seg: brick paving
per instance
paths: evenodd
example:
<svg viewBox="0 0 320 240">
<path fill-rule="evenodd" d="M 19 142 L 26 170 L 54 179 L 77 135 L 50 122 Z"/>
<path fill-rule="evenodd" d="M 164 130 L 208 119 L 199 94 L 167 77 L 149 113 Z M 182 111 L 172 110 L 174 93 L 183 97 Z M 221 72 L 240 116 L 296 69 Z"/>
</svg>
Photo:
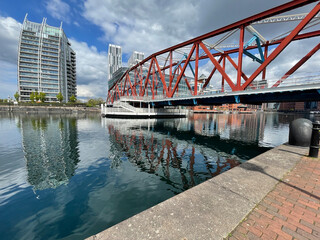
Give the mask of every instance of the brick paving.
<svg viewBox="0 0 320 240">
<path fill-rule="evenodd" d="M 279 240 L 286 239 L 290 240 L 297 239 L 306 240 L 304 239 L 316 240 L 320 240 L 320 158 L 316 159 L 313 158 L 303 157 L 293 170 L 286 175 L 283 180 L 279 182 L 276 186 L 256 207 L 236 228 L 227 238 L 231 240 L 254 239 L 275 239 Z"/>
</svg>

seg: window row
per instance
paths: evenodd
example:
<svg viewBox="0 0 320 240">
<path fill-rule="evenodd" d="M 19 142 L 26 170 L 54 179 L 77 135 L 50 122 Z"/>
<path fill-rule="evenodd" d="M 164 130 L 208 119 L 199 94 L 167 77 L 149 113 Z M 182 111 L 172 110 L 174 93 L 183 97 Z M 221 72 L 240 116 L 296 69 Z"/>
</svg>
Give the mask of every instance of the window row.
<svg viewBox="0 0 320 240">
<path fill-rule="evenodd" d="M 41 49 L 48 51 L 54 52 L 58 52 L 58 49 L 56 49 L 44 47 Z"/>
<path fill-rule="evenodd" d="M 38 78 L 23 77 L 22 77 L 20 77 L 20 80 L 23 80 L 31 82 L 38 82 Z"/>
<path fill-rule="evenodd" d="M 33 54 L 27 53 L 20 53 L 21 56 L 25 56 L 33 58 L 37 58 L 38 56 Z"/>
<path fill-rule="evenodd" d="M 26 52 L 34 53 L 38 53 L 38 50 L 34 50 L 23 48 L 22 48 L 19 50 Z"/>
<path fill-rule="evenodd" d="M 40 61 L 44 64 L 57 65 L 59 65 L 57 64 L 59 63 L 50 61 L 44 60 Z M 56 60 L 56 59 L 55 58 L 55 60 Z M 57 68 L 57 67 L 56 66 L 56 68 Z"/>
<path fill-rule="evenodd" d="M 22 39 L 21 42 L 24 43 L 35 44 L 33 45 L 38 45 L 40 44 L 36 41 L 33 41 Z"/>
<path fill-rule="evenodd" d="M 38 49 L 38 46 L 28 44 L 22 43 L 21 46 L 22 47 L 36 49 Z"/>
<path fill-rule="evenodd" d="M 58 89 L 52 89 L 42 88 L 42 91 L 45 92 L 55 93 L 58 94 Z"/>
<path fill-rule="evenodd" d="M 43 50 L 42 54 L 44 55 L 57 56 L 59 55 L 57 53 L 45 52 Z"/>
<path fill-rule="evenodd" d="M 20 66 L 26 66 L 33 67 L 37 68 L 38 66 L 38 64 L 26 63 L 22 62 L 21 64 L 20 62 Z M 20 60 L 21 60 L 21 59 L 20 58 Z"/>
<path fill-rule="evenodd" d="M 43 59 L 54 60 L 54 61 L 58 61 L 58 59 L 53 57 L 45 56 L 40 57 Z"/>
<path fill-rule="evenodd" d="M 20 67 L 20 71 L 27 71 L 34 72 L 38 72 L 38 68 L 32 68 Z"/>
<path fill-rule="evenodd" d="M 49 69 L 58 70 L 58 67 L 54 66 L 42 65 L 42 69 L 43 68 Z M 43 64 L 43 61 L 42 62 Z"/>
<path fill-rule="evenodd" d="M 20 81 L 20 86 L 33 87 L 38 87 L 38 83 L 36 83 L 24 82 Z"/>
<path fill-rule="evenodd" d="M 42 69 L 41 71 L 44 73 L 54 74 L 58 74 L 58 71 L 46 70 Z"/>
<path fill-rule="evenodd" d="M 27 39 L 37 41 L 39 40 L 39 38 L 35 36 L 31 36 L 25 35 L 23 33 L 22 38 L 23 39 Z"/>
<path fill-rule="evenodd" d="M 54 80 L 42 79 L 41 82 L 43 83 L 54 84 L 58 84 L 58 80 Z"/>
<path fill-rule="evenodd" d="M 33 62 L 38 62 L 38 60 L 36 59 L 32 59 L 28 58 L 20 57 L 20 61 Z M 20 53 L 20 55 L 21 55 L 21 54 Z"/>
<path fill-rule="evenodd" d="M 25 76 L 27 75 L 32 76 L 37 76 L 38 74 L 38 73 L 24 72 L 20 72 L 20 75 Z"/>
<path fill-rule="evenodd" d="M 58 45 L 46 43 L 43 43 L 43 46 L 55 48 L 58 48 Z"/>
</svg>

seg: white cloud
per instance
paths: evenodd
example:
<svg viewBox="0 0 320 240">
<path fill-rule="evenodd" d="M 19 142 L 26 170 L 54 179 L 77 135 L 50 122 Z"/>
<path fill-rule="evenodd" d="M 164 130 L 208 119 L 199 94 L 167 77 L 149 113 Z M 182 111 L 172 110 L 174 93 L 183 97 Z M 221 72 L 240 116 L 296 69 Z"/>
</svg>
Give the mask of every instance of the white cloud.
<svg viewBox="0 0 320 240">
<path fill-rule="evenodd" d="M 70 22 L 70 6 L 66 3 L 61 0 L 48 0 L 47 2 L 46 0 L 45 6 L 48 13 L 53 17 L 57 19 L 65 22 L 68 23 Z"/>
<path fill-rule="evenodd" d="M 16 64 L 17 60 L 17 52 L 18 48 L 19 36 L 21 28 L 21 24 L 14 19 L 10 17 L 4 17 L 0 16 L 0 44 L 1 48 L 0 55 L 0 60 L 3 60 L 11 63 Z"/>
<path fill-rule="evenodd" d="M 101 97 L 106 98 L 107 94 L 107 52 L 99 52 L 96 47 L 92 46 L 88 46 L 86 42 L 79 42 L 71 38 L 71 46 L 76 53 L 77 71 L 77 93 L 78 97 L 95 98 Z"/>
<path fill-rule="evenodd" d="M 92 0 L 86 0 L 84 3 L 84 17 L 101 28 L 104 32 L 104 41 L 111 42 L 123 46 L 123 53 L 130 53 L 134 50 L 144 52 L 146 56 L 157 51 L 224 26 L 231 23 L 270 8 L 281 4 L 287 2 L 287 0 L 276 0 L 264 1 L 263 4 L 252 4 L 252 0 L 246 0 L 240 1 L 234 0 L 226 2 L 222 0 L 212 1 L 201 0 L 197 1 L 188 0 L 182 1 L 164 1 L 154 0 L 132 1 Z"/>
<path fill-rule="evenodd" d="M 171 1 L 164 4 L 163 2 L 154 0 L 148 1 L 119 1 L 89 0 L 84 3 L 84 15 L 88 20 L 101 27 L 105 34 L 104 40 L 118 44 L 122 46 L 125 53 L 129 53 L 135 50 L 145 52 L 146 56 L 156 50 L 160 50 L 171 45 L 178 43 L 183 39 L 191 38 L 189 29 L 191 20 L 196 21 L 197 17 L 198 6 L 191 2 L 185 1 L 182 5 L 176 1 Z M 184 17 L 186 12 L 188 12 L 188 17 Z"/>
<path fill-rule="evenodd" d="M 9 94 L 12 98 L 17 89 L 17 54 L 19 37 L 21 26 L 21 24 L 14 19 L 10 17 L 4 17 L 0 16 L 0 44 L 1 48 L 0 55 L 0 86 L 1 84 L 0 93 L 0 98 L 7 98 Z"/>
</svg>

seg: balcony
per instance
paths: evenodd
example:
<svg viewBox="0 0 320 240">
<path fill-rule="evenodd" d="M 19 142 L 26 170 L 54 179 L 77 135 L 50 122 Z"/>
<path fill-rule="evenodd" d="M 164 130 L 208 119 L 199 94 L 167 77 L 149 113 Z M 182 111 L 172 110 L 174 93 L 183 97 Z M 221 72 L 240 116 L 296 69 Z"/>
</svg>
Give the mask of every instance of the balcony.
<svg viewBox="0 0 320 240">
<path fill-rule="evenodd" d="M 31 53 L 26 53 L 22 52 L 21 54 L 20 52 L 20 56 L 26 57 L 27 58 L 38 59 L 38 55 L 30 54 Z"/>
<path fill-rule="evenodd" d="M 22 43 L 20 46 L 20 48 L 25 48 L 38 50 L 38 45 L 33 45 Z"/>
</svg>

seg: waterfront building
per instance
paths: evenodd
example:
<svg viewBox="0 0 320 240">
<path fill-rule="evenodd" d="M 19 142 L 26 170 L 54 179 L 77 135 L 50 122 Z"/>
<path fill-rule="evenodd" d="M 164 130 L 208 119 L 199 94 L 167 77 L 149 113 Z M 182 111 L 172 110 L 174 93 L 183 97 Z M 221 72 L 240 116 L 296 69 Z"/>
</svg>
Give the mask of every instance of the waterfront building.
<svg viewBox="0 0 320 240">
<path fill-rule="evenodd" d="M 26 14 L 22 27 L 20 35 L 18 54 L 18 90 L 20 97 L 20 101 L 25 102 L 30 101 L 30 94 L 33 92 L 42 92 L 46 94 L 46 101 L 51 102 L 57 101 L 56 95 L 60 92 L 63 96 L 63 100 L 67 102 L 72 95 L 76 96 L 76 53 L 72 50 L 71 45 L 62 28 L 62 24 L 58 27 L 49 26 L 46 22 L 46 18 L 43 18 L 42 24 L 29 21 Z"/>
<path fill-rule="evenodd" d="M 140 52 L 134 51 L 130 57 L 128 61 L 128 68 L 130 68 L 134 66 L 138 63 L 144 59 L 144 53 Z"/>
<path fill-rule="evenodd" d="M 109 44 L 108 51 L 108 70 L 109 74 L 108 79 L 110 80 L 115 72 L 120 68 L 122 67 L 122 51 L 121 46 L 113 45 L 114 44 Z"/>
</svg>

